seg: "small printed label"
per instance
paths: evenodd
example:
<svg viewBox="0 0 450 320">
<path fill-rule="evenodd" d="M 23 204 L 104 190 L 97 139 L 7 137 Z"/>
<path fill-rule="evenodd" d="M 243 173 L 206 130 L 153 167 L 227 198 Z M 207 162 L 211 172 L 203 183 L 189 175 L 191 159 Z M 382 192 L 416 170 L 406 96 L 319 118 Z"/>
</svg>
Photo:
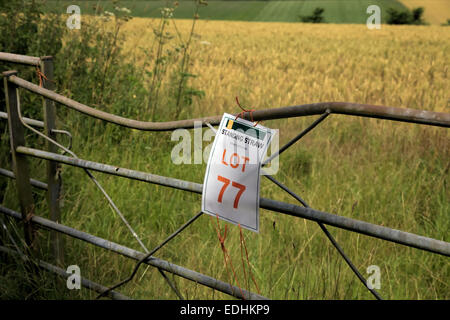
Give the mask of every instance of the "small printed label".
<svg viewBox="0 0 450 320">
<path fill-rule="evenodd" d="M 255 125 L 251 122 L 225 113 L 217 131 L 208 162 L 203 186 L 202 203 L 202 211 L 214 216 L 218 215 L 222 219 L 241 226 L 252 231 L 259 232 L 259 192 L 261 161 L 264 156 L 273 134 L 271 129 L 259 125 Z"/>
</svg>

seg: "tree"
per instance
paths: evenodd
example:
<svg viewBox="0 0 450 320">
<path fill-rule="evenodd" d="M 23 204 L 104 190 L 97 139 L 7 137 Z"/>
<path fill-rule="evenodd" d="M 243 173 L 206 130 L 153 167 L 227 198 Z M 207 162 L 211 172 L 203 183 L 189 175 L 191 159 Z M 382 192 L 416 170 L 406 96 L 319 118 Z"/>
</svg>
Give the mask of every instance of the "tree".
<svg viewBox="0 0 450 320">
<path fill-rule="evenodd" d="M 424 8 L 423 7 L 419 7 L 412 10 L 412 20 L 413 24 L 424 24 L 424 22 L 422 18 L 424 12 Z"/>
<path fill-rule="evenodd" d="M 388 24 L 398 24 L 396 25 L 404 24 L 408 24 L 421 25 L 426 24 L 422 17 L 424 13 L 424 7 L 419 7 L 411 10 L 400 11 L 392 8 L 387 9 L 388 16 L 387 21 Z"/>
<path fill-rule="evenodd" d="M 324 21 L 324 17 L 322 16 L 325 10 L 324 8 L 318 7 L 316 7 L 312 15 L 308 16 L 299 16 L 299 17 L 302 22 L 309 23 L 323 23 Z"/>
</svg>

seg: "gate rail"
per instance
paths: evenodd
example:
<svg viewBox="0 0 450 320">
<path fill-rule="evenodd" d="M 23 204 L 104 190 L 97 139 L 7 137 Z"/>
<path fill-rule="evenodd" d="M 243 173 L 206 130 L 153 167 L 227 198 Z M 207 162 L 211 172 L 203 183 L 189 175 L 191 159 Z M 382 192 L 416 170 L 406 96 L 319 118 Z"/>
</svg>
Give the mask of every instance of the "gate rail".
<svg viewBox="0 0 450 320">
<path fill-rule="evenodd" d="M 34 206 L 31 194 L 30 185 L 48 189 L 52 185 L 30 179 L 26 160 L 28 156 L 48 160 L 48 163 L 60 163 L 91 170 L 200 194 L 202 193 L 202 184 L 143 172 L 58 154 L 55 146 L 47 151 L 26 147 L 24 137 L 22 121 L 29 125 L 45 128 L 47 123 L 32 119 L 21 118 L 19 102 L 19 87 L 46 98 L 47 107 L 58 103 L 89 116 L 125 127 L 146 131 L 165 131 L 181 128 L 194 128 L 200 121 L 202 126 L 215 125 L 220 122 L 222 116 L 216 116 L 165 122 L 146 122 L 122 117 L 89 107 L 46 88 L 41 87 L 19 77 L 15 71 L 3 72 L 8 113 L 0 113 L 0 119 L 7 119 L 9 124 L 11 147 L 13 157 L 14 173 L 0 168 L 0 174 L 16 179 L 19 199 L 21 206 L 21 214 L 0 205 L 0 212 L 4 214 L 20 220 L 24 223 L 26 243 L 32 247 L 33 241 L 33 225 L 62 233 L 147 264 L 177 275 L 242 299 L 265 299 L 265 297 L 241 289 L 213 278 L 154 257 L 154 253 L 195 220 L 198 215 L 189 221 L 151 252 L 146 254 L 46 219 L 34 215 Z M 260 197 L 260 207 L 275 212 L 303 218 L 317 222 L 344 259 L 362 282 L 376 298 L 380 298 L 376 292 L 367 286 L 364 279 L 345 254 L 323 224 L 329 225 L 366 235 L 450 257 L 450 243 L 354 219 L 312 209 L 297 195 L 272 177 L 266 176 L 273 182 L 300 202 L 304 207 L 296 205 Z M 314 128 L 330 114 L 340 114 L 422 124 L 450 128 L 450 114 L 448 113 L 340 102 L 326 102 L 287 107 L 244 112 L 243 118 L 256 121 L 315 115 L 322 115 L 319 119 L 280 149 L 278 153 L 271 156 L 263 165 L 282 153 Z M 37 66 L 43 61 L 39 58 L 0 53 L 0 60 Z M 48 136 L 59 131 L 53 126 L 51 130 L 46 130 Z M 112 293 L 109 289 L 102 293 Z"/>
<path fill-rule="evenodd" d="M 270 109 L 256 110 L 251 113 L 245 112 L 243 119 L 258 121 L 315 115 L 320 115 L 329 110 L 330 113 L 383 119 L 445 127 L 450 127 L 450 114 L 446 113 L 403 108 L 390 107 L 373 105 L 342 102 L 325 102 L 321 103 L 317 103 Z M 9 82 L 15 84 L 20 87 L 66 106 L 70 108 L 95 118 L 133 129 L 148 131 L 168 131 L 180 128 L 193 128 L 197 122 L 202 122 L 203 126 L 207 126 L 206 123 L 213 125 L 219 124 L 222 116 L 215 116 L 183 120 L 160 122 L 150 122 L 142 121 L 126 118 L 109 113 L 90 107 L 66 97 L 22 79 L 13 74 L 8 76 Z"/>
</svg>

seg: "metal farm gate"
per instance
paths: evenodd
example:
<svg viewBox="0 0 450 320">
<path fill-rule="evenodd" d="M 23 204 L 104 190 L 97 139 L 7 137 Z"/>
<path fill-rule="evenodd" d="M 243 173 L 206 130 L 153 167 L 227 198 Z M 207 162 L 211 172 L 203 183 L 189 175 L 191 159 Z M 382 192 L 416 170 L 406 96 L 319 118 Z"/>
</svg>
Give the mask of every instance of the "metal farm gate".
<svg viewBox="0 0 450 320">
<path fill-rule="evenodd" d="M 71 135 L 66 131 L 55 128 L 55 103 L 77 111 L 89 116 L 121 126 L 144 131 L 167 131 L 179 128 L 194 128 L 194 123 L 200 121 L 203 126 L 220 124 L 221 116 L 165 122 L 147 122 L 129 119 L 92 108 L 54 92 L 53 75 L 53 63 L 51 57 L 32 57 L 7 53 L 0 53 L 0 61 L 28 65 L 37 68 L 41 84 L 37 85 L 20 78 L 16 71 L 3 72 L 7 113 L 1 112 L 0 118 L 8 121 L 13 167 L 13 172 L 0 167 L 0 174 L 15 180 L 21 209 L 20 213 L 0 205 L 0 212 L 5 215 L 20 220 L 24 228 L 25 241 L 29 249 L 27 253 L 32 255 L 34 228 L 49 229 L 52 233 L 52 244 L 56 261 L 62 261 L 63 251 L 60 238 L 61 233 L 138 261 L 132 275 L 126 280 L 110 289 L 83 278 L 82 285 L 103 295 L 116 299 L 129 299 L 113 289 L 131 279 L 141 264 L 145 264 L 156 267 L 181 300 L 183 297 L 165 273 L 168 272 L 241 299 L 268 299 L 262 296 L 237 287 L 225 282 L 155 257 L 156 252 L 201 216 L 202 212 L 197 213 L 176 231 L 153 249 L 148 251 L 109 196 L 90 172 L 95 171 L 199 194 L 202 194 L 202 184 L 119 167 L 78 158 L 72 151 L 57 142 L 56 136 L 60 134 Z M 63 164 L 82 168 L 102 192 L 112 207 L 124 222 L 145 251 L 141 252 L 70 227 L 60 224 L 58 165 Z M 265 198 L 260 198 L 260 207 L 278 213 L 315 221 L 360 281 L 377 299 L 381 299 L 378 293 L 367 285 L 366 281 L 327 229 L 328 225 L 446 256 L 450 256 L 450 243 L 354 219 L 312 209 L 303 199 L 272 176 L 266 174 L 267 178 L 299 202 L 299 206 Z M 382 119 L 450 128 L 450 114 L 410 109 L 339 102 L 328 102 L 254 111 L 243 113 L 242 118 L 256 121 L 318 115 L 316 120 L 264 162 L 263 166 L 285 151 L 332 114 L 339 114 Z M 25 89 L 44 98 L 44 121 L 21 117 L 20 89 Z M 50 219 L 35 215 L 31 187 L 47 190 L 47 197 Z M 31 179 L 26 157 L 33 157 L 47 160 L 47 183 Z M 0 245 L 0 251 L 21 256 L 26 261 L 32 260 L 39 266 L 67 278 L 66 270 Z M 41 150 L 25 146 L 24 127 L 46 139 L 47 150 Z M 11 236 L 1 218 L 0 220 L 7 234 Z M 58 149 L 62 149 L 67 155 L 57 154 Z M 43 133 L 35 129 L 43 129 Z"/>
</svg>

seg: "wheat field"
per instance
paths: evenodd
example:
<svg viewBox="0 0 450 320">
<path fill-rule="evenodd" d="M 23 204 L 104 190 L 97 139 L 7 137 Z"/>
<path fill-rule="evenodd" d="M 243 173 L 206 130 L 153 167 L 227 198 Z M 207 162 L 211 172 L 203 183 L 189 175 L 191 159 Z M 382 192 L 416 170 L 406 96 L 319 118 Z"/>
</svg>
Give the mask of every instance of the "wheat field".
<svg viewBox="0 0 450 320">
<path fill-rule="evenodd" d="M 434 24 L 438 24 L 445 23 L 450 17 L 450 3 L 445 0 L 402 0 L 401 2 L 406 6 L 411 9 L 419 7 L 425 7 L 424 18 L 428 23 Z"/>
<path fill-rule="evenodd" d="M 192 48 L 192 72 L 200 76 L 194 81 L 196 85 L 206 91 L 206 97 L 198 103 L 199 112 L 209 114 L 236 109 L 234 103 L 234 96 L 239 95 L 245 104 L 260 108 L 268 108 L 323 101 L 345 101 L 444 111 L 448 101 L 448 59 L 450 52 L 450 29 L 437 26 L 391 26 L 383 25 L 381 30 L 368 30 L 365 25 L 353 25 L 274 23 L 207 21 L 198 21 L 196 28 L 197 37 Z M 126 36 L 125 49 L 140 58 L 139 48 L 149 48 L 153 41 L 152 27 L 158 22 L 151 19 L 135 18 L 126 25 L 123 31 Z M 181 33 L 190 31 L 190 21 L 175 20 L 176 24 Z"/>
<path fill-rule="evenodd" d="M 365 25 L 351 25 L 206 21 L 198 20 L 196 26 L 191 51 L 189 72 L 197 75 L 188 84 L 205 92 L 181 118 L 187 118 L 241 112 L 235 102 L 236 95 L 245 106 L 261 109 L 328 101 L 344 101 L 449 112 L 449 83 L 450 28 L 438 26 L 382 26 L 382 30 L 368 30 Z M 450 132 L 444 128 L 336 115 L 331 115 L 324 123 L 280 156 L 280 171 L 275 177 L 295 191 L 315 209 L 450 242 L 449 198 Z M 329 242 L 315 222 L 261 210 L 259 234 L 245 231 L 250 263 L 262 295 L 272 299 L 373 299 Z M 381 296 L 386 299 L 449 299 L 450 263 L 449 258 L 331 227 L 330 231 L 364 276 L 369 265 L 378 265 L 381 271 Z M 96 176 L 147 246 L 154 247 L 200 210 L 201 199 L 198 195 L 140 182 L 99 174 Z M 169 133 L 132 131 L 107 125 L 101 135 L 92 138 L 92 145 L 74 138 L 73 150 L 83 158 L 165 176 L 202 183 L 206 165 L 173 165 L 170 152 L 176 142 L 171 141 Z M 78 168 L 64 167 L 64 192 L 63 223 L 70 226 L 124 245 L 140 249 L 126 228 L 107 206 L 103 197 Z M 217 235 L 209 217 L 203 216 L 158 252 L 157 257 L 222 280 L 229 281 Z M 87 278 L 106 285 L 111 285 L 128 276 L 136 263 L 76 240 L 66 238 L 67 263 L 78 264 Z M 121 32 L 125 38 L 123 50 L 134 64 L 148 67 L 150 57 L 144 50 L 155 50 L 155 38 L 152 27 L 157 28 L 159 20 L 134 18 L 122 26 Z M 141 268 L 136 278 L 118 291 L 137 299 L 177 299 L 156 270 Z M 313 121 L 314 116 L 262 122 L 266 126 L 280 130 L 280 144 L 285 143 Z M 174 280 L 186 299 L 230 299 L 226 295 L 175 276 Z M 231 227 L 226 244 L 243 287 L 256 291 L 254 284 L 244 283 L 238 229 Z M 292 203 L 297 203 L 267 180 L 261 180 L 261 197 Z M 189 34 L 192 21 L 173 20 L 166 31 L 176 36 L 174 24 L 184 38 Z M 95 298 L 95 293 L 86 290 L 72 293 L 75 298 Z M 7 190 L 8 199 L 17 199 L 12 183 Z M 168 41 L 164 49 L 173 50 L 175 45 Z M 131 105 L 133 109 L 143 110 L 146 106 Z M 141 121 L 149 113 L 142 112 Z"/>
</svg>

